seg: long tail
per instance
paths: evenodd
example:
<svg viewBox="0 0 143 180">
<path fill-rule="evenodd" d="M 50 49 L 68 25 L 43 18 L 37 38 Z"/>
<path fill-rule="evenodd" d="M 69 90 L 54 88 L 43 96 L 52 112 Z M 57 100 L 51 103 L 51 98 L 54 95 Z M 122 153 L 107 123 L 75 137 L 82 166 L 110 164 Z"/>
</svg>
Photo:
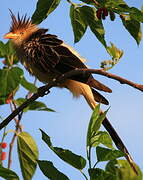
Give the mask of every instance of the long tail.
<svg viewBox="0 0 143 180">
<path fill-rule="evenodd" d="M 69 80 L 62 86 L 68 88 L 72 93 L 75 97 L 82 95 L 84 96 L 87 102 L 92 109 L 94 109 L 96 105 L 96 103 L 97 99 L 100 103 L 101 102 L 105 104 L 108 104 L 105 98 L 94 90 L 89 87 L 88 85 L 71 80 Z M 119 150 L 125 153 L 125 156 L 130 165 L 136 174 L 138 175 L 137 168 L 136 170 L 135 164 L 133 160 L 126 147 L 119 136 L 116 131 L 111 124 L 107 118 L 105 116 L 105 118 L 102 124 L 104 124 L 103 125 L 110 135 L 115 144 Z"/>
<path fill-rule="evenodd" d="M 110 135 L 116 146 L 120 151 L 124 152 L 126 158 L 132 168 L 137 175 L 138 175 L 138 172 L 135 166 L 135 164 L 132 158 L 123 142 L 119 136 L 116 131 L 111 124 L 107 118 L 105 117 L 104 121 L 102 123 L 103 125 Z"/>
</svg>

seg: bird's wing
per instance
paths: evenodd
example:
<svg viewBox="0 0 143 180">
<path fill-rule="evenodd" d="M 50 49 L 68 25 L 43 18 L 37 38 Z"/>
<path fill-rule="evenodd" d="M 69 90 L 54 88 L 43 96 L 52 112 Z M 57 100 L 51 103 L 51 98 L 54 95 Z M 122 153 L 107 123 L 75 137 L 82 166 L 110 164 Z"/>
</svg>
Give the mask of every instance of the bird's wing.
<svg viewBox="0 0 143 180">
<path fill-rule="evenodd" d="M 83 63 L 84 59 L 85 58 L 80 57 L 77 52 L 67 45 L 61 40 L 56 37 L 58 36 L 44 33 L 48 30 L 40 29 L 38 31 L 31 36 L 29 40 L 35 44 L 31 45 L 31 48 L 32 46 L 34 52 L 33 55 L 33 62 L 35 59 L 35 66 L 37 63 L 37 66 L 41 67 L 41 70 L 46 71 L 48 72 L 49 70 L 55 72 L 59 73 L 57 74 L 62 74 L 78 68 L 83 69 L 87 68 L 85 64 Z M 111 89 L 94 79 L 92 75 L 89 73 L 85 73 L 87 74 L 83 74 L 72 76 L 70 79 L 78 81 L 84 83 L 88 84 L 90 86 L 102 91 L 111 92 Z M 34 46 L 36 46 L 35 51 L 34 50 Z M 31 56 L 32 58 L 32 54 L 31 52 Z"/>
</svg>

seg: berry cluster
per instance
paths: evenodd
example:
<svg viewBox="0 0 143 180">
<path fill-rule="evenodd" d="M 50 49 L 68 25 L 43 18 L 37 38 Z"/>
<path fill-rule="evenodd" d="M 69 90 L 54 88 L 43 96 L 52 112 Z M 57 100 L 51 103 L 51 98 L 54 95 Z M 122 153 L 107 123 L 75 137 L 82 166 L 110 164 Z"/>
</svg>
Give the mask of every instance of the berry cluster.
<svg viewBox="0 0 143 180">
<path fill-rule="evenodd" d="M 6 152 L 4 152 L 1 150 L 1 159 L 0 157 L 1 161 L 2 161 L 6 159 Z M 1 143 L 0 144 L 0 148 L 3 149 L 5 149 L 7 147 L 7 143 L 5 142 Z"/>
<path fill-rule="evenodd" d="M 108 15 L 110 16 L 110 20 L 113 21 L 115 20 L 115 13 L 112 11 L 108 11 L 107 8 L 100 8 L 96 11 L 96 15 L 99 20 L 103 19 L 104 21 Z"/>
</svg>

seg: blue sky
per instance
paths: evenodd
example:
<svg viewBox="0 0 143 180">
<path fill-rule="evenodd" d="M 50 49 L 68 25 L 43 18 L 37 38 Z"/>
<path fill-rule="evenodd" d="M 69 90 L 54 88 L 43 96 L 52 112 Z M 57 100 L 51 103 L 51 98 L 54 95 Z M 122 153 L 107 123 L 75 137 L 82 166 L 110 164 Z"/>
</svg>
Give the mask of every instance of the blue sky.
<svg viewBox="0 0 143 180">
<path fill-rule="evenodd" d="M 30 133 L 36 141 L 38 145 L 40 153 L 40 159 L 51 160 L 57 168 L 68 176 L 72 180 L 82 180 L 84 179 L 78 171 L 60 160 L 52 153 L 42 141 L 39 128 L 43 129 L 52 139 L 55 146 L 72 150 L 72 151 L 85 157 L 86 155 L 85 147 L 87 126 L 92 112 L 83 98 L 77 100 L 73 99 L 71 95 L 68 91 L 55 88 L 53 88 L 48 96 L 38 99 L 45 102 L 47 106 L 56 110 L 56 113 L 40 112 L 28 112 L 23 117 L 22 124 L 25 131 Z M 112 94 L 104 94 L 110 103 L 110 111 L 109 109 L 108 117 L 125 143 L 134 160 L 141 168 L 143 171 L 143 147 L 142 143 L 143 133 L 142 129 L 143 125 L 143 118 L 142 114 L 143 110 L 143 93 L 126 85 L 122 85 L 115 81 L 107 78 L 96 75 L 95 77 L 107 85 L 113 90 Z M 74 47 L 81 55 L 87 59 L 87 65 L 93 68 L 99 68 L 100 62 L 104 60 L 110 59 L 104 48 L 97 40 L 90 30 L 88 29 L 82 40 L 76 44 L 73 43 L 73 34 L 69 17 L 69 5 L 66 1 L 62 1 L 60 5 L 45 21 L 40 24 L 40 27 L 49 28 L 49 33 L 57 35 L 67 43 Z M 114 68 L 109 71 L 118 75 L 138 83 L 143 84 L 143 73 L 142 69 L 143 65 L 143 41 L 141 42 L 139 47 L 122 25 L 118 16 L 114 22 L 107 20 L 104 23 L 106 30 L 106 39 L 108 43 L 113 42 L 116 46 L 124 51 L 124 55 L 120 62 Z M 0 11 L 0 17 L 2 24 L 0 30 L 0 40 L 4 41 L 3 36 L 9 29 L 10 21 L 10 17 L 8 9 L 9 8 L 15 13 L 19 12 L 23 14 L 27 13 L 28 16 L 31 16 L 36 6 L 36 1 L 34 0 L 27 1 L 21 0 L 22 1 L 17 0 L 13 1 L 6 0 L 1 2 Z M 19 165 L 17 162 L 17 154 L 15 146 L 13 156 L 12 169 L 20 175 Z M 6 117 L 9 113 L 9 108 L 7 104 L 3 107 L 0 107 L 0 115 Z M 128 0 L 127 2 L 131 6 L 135 6 L 140 8 L 142 4 L 142 0 L 134 0 L 131 2 Z M 42 179 L 42 180 L 46 179 L 38 169 L 33 179 L 34 180 Z M 12 134 L 10 133 L 6 139 L 8 143 L 11 138 Z M 25 72 L 28 79 L 32 81 L 33 79 Z M 24 90 L 21 90 L 20 95 L 24 95 Z M 14 128 L 11 122 L 9 128 Z M 102 106 L 103 110 L 109 107 Z M 3 164 L 7 165 L 6 160 Z M 42 85 L 40 82 L 38 85 Z"/>
</svg>

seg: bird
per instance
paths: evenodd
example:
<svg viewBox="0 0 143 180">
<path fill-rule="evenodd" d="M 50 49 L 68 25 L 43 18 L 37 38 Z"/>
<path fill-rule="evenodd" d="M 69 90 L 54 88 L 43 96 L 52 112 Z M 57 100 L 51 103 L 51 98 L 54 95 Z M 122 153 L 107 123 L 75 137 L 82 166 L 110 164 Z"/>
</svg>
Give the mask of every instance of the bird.
<svg viewBox="0 0 143 180">
<path fill-rule="evenodd" d="M 67 45 L 64 41 L 60 39 L 55 35 L 48 33 L 48 29 L 43 28 L 39 28 L 38 25 L 34 24 L 30 18 L 25 15 L 20 17 L 18 12 L 17 18 L 10 9 L 11 20 L 12 20 L 9 32 L 4 35 L 4 39 L 10 39 L 12 42 L 17 55 L 20 61 L 31 75 L 36 77 L 40 81 L 44 83 L 48 83 L 59 76 L 63 74 L 72 70 L 79 69 L 88 69 L 84 62 L 87 61 L 76 52 L 71 46 Z M 72 76 L 70 78 L 66 79 L 61 83 L 57 83 L 57 87 L 62 88 L 66 88 L 72 93 L 74 97 L 78 97 L 83 96 L 93 111 L 97 104 L 97 102 L 108 105 L 109 103 L 107 99 L 98 92 L 98 90 L 110 93 L 113 91 L 108 87 L 95 79 L 89 72 L 85 74 L 81 74 Z M 106 116 L 102 123 L 106 130 L 107 130 L 118 149 L 124 153 L 127 160 L 137 175 L 137 171 L 132 158 L 123 142 L 112 125 Z"/>
</svg>

